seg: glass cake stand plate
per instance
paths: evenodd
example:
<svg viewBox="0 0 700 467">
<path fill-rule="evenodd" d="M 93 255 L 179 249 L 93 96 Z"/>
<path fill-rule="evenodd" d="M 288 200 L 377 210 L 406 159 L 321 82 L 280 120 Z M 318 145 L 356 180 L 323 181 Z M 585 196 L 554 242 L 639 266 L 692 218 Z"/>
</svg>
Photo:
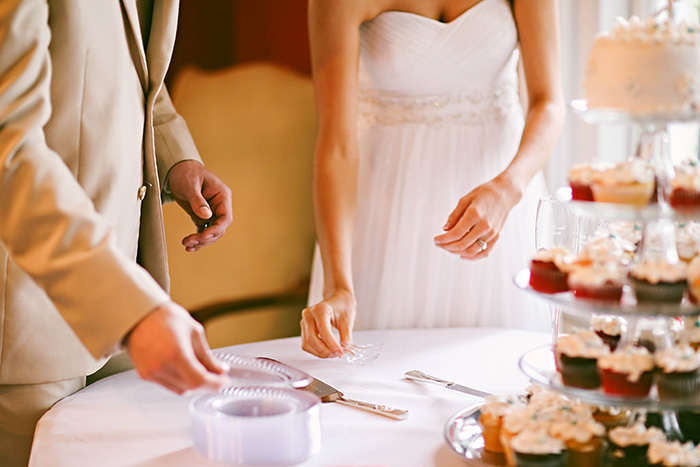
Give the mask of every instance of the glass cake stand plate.
<svg viewBox="0 0 700 467">
<path fill-rule="evenodd" d="M 513 281 L 518 288 L 527 292 L 534 294 L 553 305 L 561 308 L 568 313 L 578 314 L 587 317 L 592 313 L 609 314 L 624 316 L 674 317 L 679 316 L 691 316 L 700 314 L 700 307 L 687 301 L 677 304 L 637 303 L 632 290 L 630 286 L 624 286 L 622 299 L 618 302 L 600 300 L 576 298 L 571 292 L 563 292 L 552 294 L 540 293 L 529 286 L 530 271 L 526 268 L 521 270 L 514 276 Z"/>
<path fill-rule="evenodd" d="M 600 389 L 584 389 L 566 386 L 562 382 L 559 374 L 556 369 L 554 351 L 552 345 L 545 345 L 526 352 L 520 359 L 519 366 L 522 372 L 534 382 L 550 388 L 572 398 L 578 399 L 589 404 L 601 406 L 611 406 L 633 408 L 645 408 L 652 411 L 659 410 L 692 410 L 700 407 L 700 400 L 679 399 L 662 401 L 658 399 L 654 387 L 648 397 L 635 398 L 616 396 L 606 394 Z"/>
<path fill-rule="evenodd" d="M 558 201 L 563 203 L 577 214 L 582 216 L 596 218 L 604 218 L 620 220 L 640 221 L 651 222 L 663 218 L 684 221 L 700 219 L 700 209 L 684 210 L 680 210 L 669 208 L 664 210 L 658 203 L 654 203 L 644 206 L 638 206 L 603 202 L 589 201 L 580 201 L 572 200 L 572 189 L 568 186 L 563 186 L 554 191 L 554 198 Z"/>
<path fill-rule="evenodd" d="M 461 410 L 452 416 L 447 422 L 444 428 L 444 436 L 449 447 L 461 457 L 467 461 L 467 465 L 474 466 L 507 466 L 504 455 L 489 452 L 484 450 L 484 443 L 481 428 L 478 423 L 478 419 L 483 401 L 469 406 Z"/>
<path fill-rule="evenodd" d="M 570 102 L 570 107 L 578 117 L 580 117 L 584 122 L 593 124 L 606 123 L 630 123 L 653 124 L 663 124 L 677 122 L 690 122 L 700 120 L 700 111 L 678 112 L 664 112 L 634 113 L 612 108 L 590 108 L 586 99 L 576 99 Z"/>
<path fill-rule="evenodd" d="M 301 388 L 308 386 L 312 382 L 312 377 L 306 373 L 279 362 L 262 358 L 257 358 L 223 352 L 215 352 L 215 356 L 229 367 L 228 374 L 230 380 L 226 387 L 261 386 L 271 386 Z"/>
</svg>

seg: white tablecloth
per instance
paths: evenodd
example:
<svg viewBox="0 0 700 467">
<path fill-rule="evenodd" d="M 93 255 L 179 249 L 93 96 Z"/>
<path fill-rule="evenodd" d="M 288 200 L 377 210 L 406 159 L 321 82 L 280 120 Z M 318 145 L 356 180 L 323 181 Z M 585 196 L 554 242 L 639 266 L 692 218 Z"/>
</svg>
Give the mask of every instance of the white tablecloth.
<svg viewBox="0 0 700 467">
<path fill-rule="evenodd" d="M 485 391 L 502 394 L 522 391 L 529 383 L 517 366 L 518 359 L 527 350 L 550 342 L 550 334 L 514 330 L 479 328 L 355 332 L 355 344 L 385 343 L 379 359 L 363 366 L 336 360 L 321 360 L 301 351 L 299 337 L 234 346 L 224 350 L 243 355 L 271 357 L 303 370 L 340 389 L 347 397 L 409 410 L 408 420 L 397 421 L 364 411 L 332 403 L 324 403 L 321 407 L 322 450 L 302 466 L 380 465 L 391 466 L 464 466 L 466 462 L 450 449 L 443 437 L 444 424 L 459 410 L 482 399 L 431 384 L 413 382 L 403 378 L 404 372 L 415 369 Z M 139 379 L 134 370 L 102 380 L 59 402 L 40 420 L 35 437 L 30 464 L 35 467 L 56 466 L 199 466 L 220 465 L 199 454 L 192 446 L 188 405 L 193 396 L 177 396 L 158 386 Z"/>
</svg>

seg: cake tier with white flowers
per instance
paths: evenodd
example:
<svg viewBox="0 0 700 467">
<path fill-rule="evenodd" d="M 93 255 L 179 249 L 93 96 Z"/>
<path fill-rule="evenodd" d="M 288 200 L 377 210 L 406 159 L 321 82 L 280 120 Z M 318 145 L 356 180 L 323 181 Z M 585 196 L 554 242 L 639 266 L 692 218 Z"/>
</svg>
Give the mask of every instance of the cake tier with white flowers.
<svg viewBox="0 0 700 467">
<path fill-rule="evenodd" d="M 629 19 L 618 18 L 613 30 L 600 33 L 596 36 L 591 50 L 584 80 L 585 97 L 589 108 L 611 109 L 634 114 L 693 114 L 700 111 L 700 25 L 686 22 L 661 21 L 653 16 L 643 20 L 633 17 Z"/>
</svg>

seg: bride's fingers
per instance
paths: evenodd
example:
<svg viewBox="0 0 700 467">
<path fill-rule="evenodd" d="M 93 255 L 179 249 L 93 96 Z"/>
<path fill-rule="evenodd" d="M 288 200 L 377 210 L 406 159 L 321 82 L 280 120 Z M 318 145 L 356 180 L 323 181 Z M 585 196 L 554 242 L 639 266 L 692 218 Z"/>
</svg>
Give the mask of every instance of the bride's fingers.
<svg viewBox="0 0 700 467">
<path fill-rule="evenodd" d="M 456 242 L 465 237 L 476 224 L 474 216 L 470 215 L 470 211 L 466 210 L 462 216 L 458 220 L 454 226 L 450 228 L 447 232 L 434 238 L 435 244 L 442 247 L 445 245 Z"/>
<path fill-rule="evenodd" d="M 499 238 L 500 234 L 496 234 L 487 239 L 480 239 L 485 243 L 485 247 L 477 241 L 471 246 L 467 250 L 466 254 L 462 255 L 461 254 L 461 258 L 470 260 L 474 260 L 486 258 L 490 254 Z"/>
<path fill-rule="evenodd" d="M 466 253 L 467 249 L 476 242 L 478 238 L 492 237 L 491 229 L 489 224 L 482 221 L 475 225 L 460 239 L 451 243 L 441 245 L 441 247 L 450 252 L 456 254 L 461 254 Z"/>
<path fill-rule="evenodd" d="M 459 200 L 458 204 L 448 217 L 446 224 L 443 226 L 443 230 L 447 231 L 453 228 L 459 220 L 463 215 L 470 204 L 471 200 L 470 193 Z"/>
<path fill-rule="evenodd" d="M 302 319 L 301 323 L 302 335 L 302 349 L 306 351 L 322 358 L 326 358 L 338 352 L 342 353 L 342 349 L 333 335 L 331 327 L 331 316 L 326 309 L 327 305 L 321 304 L 307 308 L 302 311 Z"/>
</svg>

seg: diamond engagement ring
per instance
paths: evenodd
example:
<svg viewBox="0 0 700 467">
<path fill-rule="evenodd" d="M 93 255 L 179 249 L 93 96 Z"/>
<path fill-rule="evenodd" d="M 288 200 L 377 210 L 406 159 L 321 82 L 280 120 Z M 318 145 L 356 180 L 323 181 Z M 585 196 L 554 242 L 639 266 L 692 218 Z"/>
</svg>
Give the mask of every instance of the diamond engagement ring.
<svg viewBox="0 0 700 467">
<path fill-rule="evenodd" d="M 488 247 L 488 243 L 480 239 L 478 239 L 477 238 L 476 243 L 478 243 L 482 252 L 486 250 Z"/>
</svg>

